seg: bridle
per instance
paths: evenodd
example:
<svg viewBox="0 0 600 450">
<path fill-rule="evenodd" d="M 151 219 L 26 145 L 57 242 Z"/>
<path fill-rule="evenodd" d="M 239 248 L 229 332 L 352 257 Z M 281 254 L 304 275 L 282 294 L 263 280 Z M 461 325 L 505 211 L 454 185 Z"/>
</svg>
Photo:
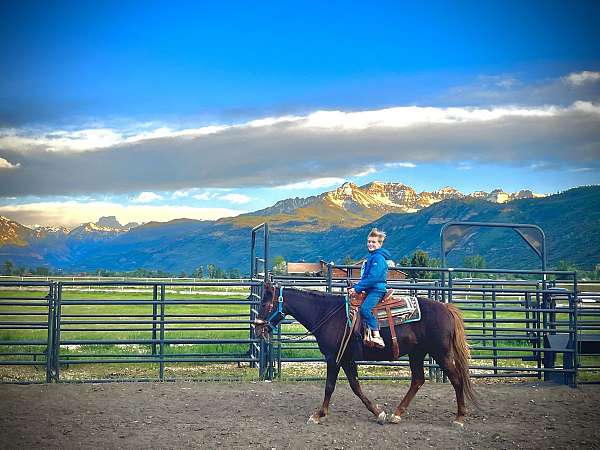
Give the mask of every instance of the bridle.
<svg viewBox="0 0 600 450">
<path fill-rule="evenodd" d="M 286 315 L 283 311 L 283 286 L 279 286 L 279 295 L 276 301 L 275 296 L 275 287 L 271 288 L 272 295 L 272 299 L 268 306 L 267 316 L 265 320 L 265 325 L 269 327 L 271 331 L 275 329 L 284 319 Z M 278 306 L 275 309 L 275 304 Z"/>
</svg>

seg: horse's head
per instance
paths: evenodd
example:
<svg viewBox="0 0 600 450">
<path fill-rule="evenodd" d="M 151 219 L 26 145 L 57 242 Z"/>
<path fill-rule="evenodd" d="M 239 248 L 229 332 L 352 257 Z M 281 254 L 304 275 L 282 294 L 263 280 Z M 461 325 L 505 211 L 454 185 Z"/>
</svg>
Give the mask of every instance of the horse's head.
<svg viewBox="0 0 600 450">
<path fill-rule="evenodd" d="M 254 322 L 256 335 L 260 337 L 268 337 L 268 326 L 269 324 L 268 319 L 277 307 L 277 299 L 276 288 L 270 281 L 266 281 L 263 285 L 261 299 L 258 311 L 258 315 Z"/>
</svg>

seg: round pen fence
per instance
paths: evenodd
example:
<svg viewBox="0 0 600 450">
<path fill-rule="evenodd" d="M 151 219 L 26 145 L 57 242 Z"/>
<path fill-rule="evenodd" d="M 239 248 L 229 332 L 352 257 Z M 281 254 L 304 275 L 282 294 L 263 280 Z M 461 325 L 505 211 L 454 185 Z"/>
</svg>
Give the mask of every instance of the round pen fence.
<svg viewBox="0 0 600 450">
<path fill-rule="evenodd" d="M 19 371 L 25 369 L 36 378 L 50 383 L 53 361 L 54 349 L 54 313 L 53 304 L 56 292 L 56 287 L 54 283 L 35 281 L 2 281 L 0 293 L 0 367 L 8 368 Z"/>
<path fill-rule="evenodd" d="M 2 365 L 28 365 L 38 367 L 45 362 L 45 380 L 52 381 L 111 379 L 130 379 L 165 380 L 173 378 L 221 379 L 240 376 L 238 371 L 221 370 L 222 366 L 256 366 L 260 355 L 258 341 L 254 337 L 250 319 L 255 301 L 249 295 L 250 290 L 260 283 L 249 281 L 230 282 L 172 283 L 140 282 L 63 282 L 47 284 L 11 283 L 3 282 L 0 294 L 0 325 L 3 335 L 2 343 L 4 348 Z M 4 380 L 18 379 L 24 375 L 10 373 L 2 375 Z M 42 292 L 32 294 L 31 287 L 47 289 L 48 293 L 42 300 Z M 30 371 L 27 378 L 40 381 L 39 373 Z M 28 346 L 35 351 L 24 352 L 23 346 Z"/>
<path fill-rule="evenodd" d="M 576 274 L 572 272 L 509 270 L 445 269 L 409 267 L 400 269 L 409 273 L 444 272 L 442 279 L 412 279 L 388 282 L 398 293 L 414 295 L 456 304 L 462 310 L 471 350 L 471 375 L 477 378 L 503 378 L 536 379 L 559 382 L 573 386 L 578 382 L 597 382 L 599 378 L 597 331 L 600 317 L 598 309 L 589 304 L 579 297 Z M 314 339 L 306 334 L 306 330 L 292 318 L 287 318 L 274 332 L 270 350 L 272 365 L 266 368 L 264 376 L 297 379 L 314 378 L 296 368 L 296 364 L 323 362 Z M 349 284 L 357 279 L 351 279 L 352 266 L 330 266 L 326 277 L 310 281 L 282 277 L 275 280 L 282 285 L 293 286 L 303 283 L 306 287 L 343 293 Z M 409 377 L 409 360 L 405 357 L 397 361 L 379 363 L 363 362 L 362 379 Z M 430 378 L 439 380 L 443 377 L 434 361 L 428 358 L 425 362 Z M 347 278 L 333 278 L 335 269 L 348 271 Z M 323 377 L 323 370 L 319 370 L 317 377 Z M 550 278 L 564 278 L 560 282 Z"/>
<path fill-rule="evenodd" d="M 274 378 L 297 379 L 323 378 L 324 372 L 323 359 L 312 336 L 290 316 L 275 330 L 270 341 L 255 338 L 253 326 L 262 289 L 261 273 L 252 279 L 221 282 L 180 283 L 170 280 L 166 282 L 88 281 L 50 282 L 2 281 L 0 285 L 0 369 L 3 381 L 56 381 L 208 379 L 214 380 Z M 573 385 L 584 382 L 597 382 L 600 378 L 598 339 L 600 320 L 599 283 L 578 284 L 575 272 L 504 271 L 462 269 L 401 268 L 409 273 L 444 271 L 444 278 L 395 280 L 389 283 L 396 291 L 456 304 L 463 312 L 472 355 L 471 375 L 478 378 L 511 378 L 548 380 Z M 325 277 L 283 277 L 275 279 L 279 284 L 344 293 L 350 277 L 334 277 L 334 269 L 347 270 L 349 266 L 330 266 Z M 402 358 L 398 361 L 362 364 L 361 379 L 408 377 L 408 360 Z M 426 360 L 430 379 L 444 380 L 433 360 Z"/>
</svg>

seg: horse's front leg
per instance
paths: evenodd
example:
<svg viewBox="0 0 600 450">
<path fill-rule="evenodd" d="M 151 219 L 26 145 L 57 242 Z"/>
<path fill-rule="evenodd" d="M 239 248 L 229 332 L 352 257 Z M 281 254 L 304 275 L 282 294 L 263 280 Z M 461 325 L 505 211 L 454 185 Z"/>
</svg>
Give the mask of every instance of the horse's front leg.
<svg viewBox="0 0 600 450">
<path fill-rule="evenodd" d="M 327 363 L 327 379 L 325 389 L 325 394 L 323 402 L 321 408 L 310 416 L 307 423 L 313 423 L 318 424 L 328 413 L 330 399 L 334 391 L 338 376 L 340 368 L 336 363 L 334 358 L 328 358 Z"/>
<path fill-rule="evenodd" d="M 377 419 L 378 423 L 383 424 L 386 420 L 386 413 L 382 410 L 380 411 L 374 403 L 369 400 L 363 392 L 360 384 L 358 378 L 357 364 L 353 361 L 345 361 L 342 366 L 347 377 L 351 388 L 356 396 L 358 396 L 370 412 L 372 412 Z"/>
</svg>

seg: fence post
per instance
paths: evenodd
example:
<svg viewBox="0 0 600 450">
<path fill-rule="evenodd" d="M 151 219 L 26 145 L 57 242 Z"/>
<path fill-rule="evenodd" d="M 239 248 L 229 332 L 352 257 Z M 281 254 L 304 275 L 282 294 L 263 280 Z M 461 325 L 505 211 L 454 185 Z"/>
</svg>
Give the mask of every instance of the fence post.
<svg viewBox="0 0 600 450">
<path fill-rule="evenodd" d="M 165 285 L 161 283 L 160 302 L 160 339 L 159 346 L 160 350 L 159 359 L 160 359 L 159 366 L 159 380 L 164 381 L 164 353 L 165 323 L 165 303 L 164 305 L 165 297 Z"/>
<path fill-rule="evenodd" d="M 330 293 L 332 292 L 332 287 L 333 279 L 332 281 L 333 275 L 333 265 L 331 262 L 327 263 L 327 292 Z"/>
<path fill-rule="evenodd" d="M 577 380 L 579 365 L 579 361 L 578 342 L 579 338 L 578 333 L 578 321 L 577 317 L 578 311 L 578 286 L 577 273 L 573 272 L 573 295 L 568 297 L 570 301 L 569 308 L 570 309 L 569 316 L 570 317 L 569 324 L 569 328 L 570 344 L 569 348 L 573 350 L 572 367 L 575 371 L 572 375 L 571 382 L 571 387 L 577 387 Z"/>
<path fill-rule="evenodd" d="M 249 306 L 249 338 L 250 342 L 249 351 L 249 355 L 252 360 L 250 363 L 250 368 L 256 368 L 256 364 L 255 360 L 258 355 L 259 361 L 259 368 L 260 366 L 260 355 L 256 352 L 260 353 L 260 343 L 258 350 L 256 347 L 256 335 L 254 322 L 257 317 L 257 314 L 254 302 L 262 297 L 262 286 L 258 286 L 252 285 L 250 288 L 250 294 L 248 300 L 251 302 Z"/>
<path fill-rule="evenodd" d="M 449 268 L 448 271 L 448 293 L 447 300 L 443 301 L 446 303 L 452 303 L 453 289 L 453 268 Z"/>
<path fill-rule="evenodd" d="M 157 352 L 156 353 L 157 347 L 155 342 L 157 335 L 157 311 L 158 307 L 157 303 L 158 299 L 158 285 L 155 284 L 153 287 L 153 293 L 152 316 L 152 333 L 151 338 L 153 339 L 152 348 L 152 355 L 155 356 Z"/>
<path fill-rule="evenodd" d="M 47 336 L 46 359 L 46 382 L 49 383 L 52 381 L 53 373 L 54 349 L 54 316 L 55 294 L 56 283 L 51 283 L 49 286 L 49 293 L 47 297 L 48 305 L 48 322 Z"/>
<path fill-rule="evenodd" d="M 57 286 L 57 292 L 54 310 L 54 340 L 53 351 L 54 381 L 59 383 L 60 375 L 60 367 L 59 363 L 60 351 L 60 338 L 61 316 L 62 288 L 62 283 L 59 282 Z"/>
</svg>

